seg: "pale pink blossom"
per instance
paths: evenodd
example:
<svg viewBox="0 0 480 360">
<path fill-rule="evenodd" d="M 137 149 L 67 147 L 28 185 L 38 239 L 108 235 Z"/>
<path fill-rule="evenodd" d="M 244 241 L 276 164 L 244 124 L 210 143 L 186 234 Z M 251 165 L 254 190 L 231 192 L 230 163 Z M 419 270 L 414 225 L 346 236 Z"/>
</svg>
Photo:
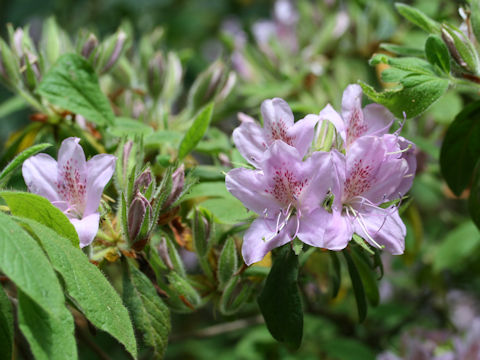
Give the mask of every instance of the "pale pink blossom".
<svg viewBox="0 0 480 360">
<path fill-rule="evenodd" d="M 80 138 L 66 138 L 62 143 L 58 153 L 58 162 L 46 154 L 39 154 L 28 159 L 23 164 L 22 171 L 25 182 L 29 190 L 48 199 L 68 217 L 78 233 L 81 247 L 89 245 L 93 240 L 98 230 L 100 217 L 98 210 L 103 190 L 111 178 L 115 168 L 115 159 L 113 155 L 103 154 L 97 155 L 86 161 L 84 152 L 79 144 Z"/>
</svg>

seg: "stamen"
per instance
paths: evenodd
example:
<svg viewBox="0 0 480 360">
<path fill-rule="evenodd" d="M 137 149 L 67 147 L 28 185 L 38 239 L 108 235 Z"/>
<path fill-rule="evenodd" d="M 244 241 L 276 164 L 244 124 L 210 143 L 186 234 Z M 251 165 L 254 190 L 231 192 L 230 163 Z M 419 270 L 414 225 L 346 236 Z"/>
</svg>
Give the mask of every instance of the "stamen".
<svg viewBox="0 0 480 360">
<path fill-rule="evenodd" d="M 405 149 L 393 152 L 388 152 L 384 154 L 389 155 L 399 154 L 405 152 L 406 152 L 412 148 L 412 144 L 409 144 Z"/>
<path fill-rule="evenodd" d="M 366 227 L 365 222 L 360 212 L 356 212 L 350 205 L 349 207 L 350 209 L 355 216 L 360 225 L 360 226 L 365 233 L 367 237 L 373 244 L 379 248 L 383 248 L 383 246 L 379 245 L 372 237 L 369 233 Z"/>
</svg>

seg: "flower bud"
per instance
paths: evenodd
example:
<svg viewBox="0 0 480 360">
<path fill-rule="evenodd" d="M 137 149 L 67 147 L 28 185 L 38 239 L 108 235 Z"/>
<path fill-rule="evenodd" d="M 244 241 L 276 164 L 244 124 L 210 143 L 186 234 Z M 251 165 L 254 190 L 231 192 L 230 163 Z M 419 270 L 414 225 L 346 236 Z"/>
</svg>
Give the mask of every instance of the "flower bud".
<svg viewBox="0 0 480 360">
<path fill-rule="evenodd" d="M 193 109 L 194 112 L 211 101 L 219 101 L 223 100 L 228 96 L 236 81 L 236 75 L 232 72 L 228 72 L 226 66 L 220 61 L 216 61 L 205 71 L 198 76 L 193 85 L 189 93 L 189 104 Z"/>
<path fill-rule="evenodd" d="M 478 42 L 480 39 L 480 0 L 471 0 L 470 3 L 470 25 L 473 32 Z"/>
<path fill-rule="evenodd" d="M 450 25 L 444 24 L 443 23 L 441 32 L 442 38 L 447 46 L 452 57 L 459 66 L 466 71 L 476 74 L 478 74 L 480 68 L 480 64 L 477 52 L 476 52 L 475 48 L 469 39 L 459 30 Z"/>
<path fill-rule="evenodd" d="M 124 31 L 120 30 L 114 35 L 105 41 L 104 45 L 103 52 L 100 62 L 101 73 L 105 73 L 111 69 L 116 63 L 122 54 L 127 39 L 127 35 Z"/>
<path fill-rule="evenodd" d="M 163 83 L 162 98 L 167 103 L 171 102 L 175 99 L 181 88 L 182 71 L 182 65 L 178 56 L 173 52 L 169 52 L 167 59 L 167 66 L 165 72 L 165 78 Z"/>
<path fill-rule="evenodd" d="M 174 204 L 181 194 L 183 190 L 185 179 L 184 169 L 184 165 L 183 164 L 178 168 L 176 169 L 172 175 L 172 184 L 171 191 L 168 197 L 163 205 L 163 209 L 167 209 L 172 205 Z"/>
<path fill-rule="evenodd" d="M 209 241 L 210 235 L 210 231 L 211 227 L 209 221 L 205 218 L 201 212 L 196 211 L 194 217 L 193 224 L 192 229 L 193 227 L 193 243 L 195 251 L 200 258 L 205 256 L 208 252 Z"/>
<path fill-rule="evenodd" d="M 137 178 L 134 183 L 134 191 L 135 193 L 139 192 L 143 194 L 145 193 L 145 191 L 149 186 L 152 182 L 152 177 L 151 170 L 148 168 L 140 174 Z"/>
<path fill-rule="evenodd" d="M 152 208 L 148 200 L 141 194 L 137 193 L 131 203 L 128 210 L 128 216 L 127 220 L 128 224 L 128 235 L 132 248 L 138 251 L 144 247 L 150 235 Z"/>
<path fill-rule="evenodd" d="M 157 247 L 158 253 L 160 257 L 164 263 L 170 270 L 174 270 L 174 267 L 170 258 L 167 245 L 167 241 L 166 241 L 165 237 L 162 237 Z"/>
<path fill-rule="evenodd" d="M 149 91 L 153 98 L 157 98 L 160 94 L 162 90 L 165 76 L 165 65 L 162 53 L 158 52 L 154 56 L 149 62 L 148 67 L 148 77 L 147 82 Z"/>
<path fill-rule="evenodd" d="M 83 45 L 81 49 L 81 55 L 88 60 L 94 51 L 98 46 L 98 40 L 95 35 L 91 33 Z"/>
</svg>

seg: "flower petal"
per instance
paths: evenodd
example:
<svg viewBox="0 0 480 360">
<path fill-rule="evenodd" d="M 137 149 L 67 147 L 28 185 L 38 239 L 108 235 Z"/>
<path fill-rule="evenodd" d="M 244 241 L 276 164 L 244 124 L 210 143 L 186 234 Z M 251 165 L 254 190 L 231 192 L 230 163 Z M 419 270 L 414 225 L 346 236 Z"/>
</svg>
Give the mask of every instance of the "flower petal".
<svg viewBox="0 0 480 360">
<path fill-rule="evenodd" d="M 305 118 L 298 121 L 291 127 L 287 131 L 289 137 L 293 138 L 293 145 L 299 152 L 302 157 L 306 155 L 307 151 L 310 149 L 314 136 L 314 128 L 318 121 L 319 117 L 316 115 L 309 114 Z"/>
<path fill-rule="evenodd" d="M 29 158 L 23 163 L 22 170 L 22 174 L 25 182 L 30 192 L 46 197 L 51 203 L 61 201 L 57 190 L 57 179 L 58 173 L 57 162 L 50 156 L 46 154 L 39 154 Z"/>
<path fill-rule="evenodd" d="M 352 238 L 353 234 L 353 228 L 351 222 L 347 217 L 342 215 L 340 211 L 333 211 L 330 217 L 330 221 L 325 231 L 324 240 L 324 247 L 331 250 L 340 250 L 346 247 L 348 243 Z"/>
<path fill-rule="evenodd" d="M 265 190 L 267 186 L 265 176 L 261 171 L 242 168 L 237 168 L 228 172 L 225 179 L 225 184 L 228 191 L 237 198 L 250 210 L 262 215 L 277 212 L 280 206 L 276 200 L 269 194 Z"/>
<path fill-rule="evenodd" d="M 260 218 L 257 218 L 251 225 L 249 229 L 245 232 L 242 248 L 242 255 L 246 264 L 249 265 L 262 260 L 265 255 L 274 248 L 281 246 L 287 243 L 291 240 L 290 235 L 294 226 L 293 219 L 290 219 L 287 224 L 277 236 L 276 233 L 276 220 Z"/>
<path fill-rule="evenodd" d="M 303 242 L 307 244 L 315 247 L 326 248 L 324 238 L 325 230 L 329 223 L 330 214 L 324 209 L 319 207 L 312 211 L 308 214 L 302 214 L 300 220 L 300 224 L 299 229 L 297 235 L 299 239 Z"/>
<path fill-rule="evenodd" d="M 357 216 L 354 222 L 354 231 L 373 246 L 376 246 L 375 243 L 385 246 L 386 250 L 395 255 L 403 254 L 405 247 L 406 228 L 399 215 L 398 211 L 394 206 L 386 209 L 378 208 L 369 208 L 368 210 L 364 209 L 357 212 Z"/>
<path fill-rule="evenodd" d="M 319 114 L 319 126 L 321 121 L 326 120 L 330 121 L 335 127 L 337 132 L 341 137 L 344 143 L 346 142 L 346 124 L 342 118 L 334 109 L 329 103 Z M 317 131 L 316 138 L 319 136 L 318 132 L 320 129 L 320 127 L 317 127 Z"/>
<path fill-rule="evenodd" d="M 349 130 L 350 134 L 354 128 L 360 125 L 360 127 L 356 130 L 360 130 L 364 122 L 363 114 L 361 106 L 362 94 L 362 90 L 360 86 L 355 84 L 348 85 L 343 94 L 342 101 L 342 116 L 348 131 Z M 354 131 L 355 135 L 358 131 Z M 354 141 L 349 141 L 350 143 Z"/>
<path fill-rule="evenodd" d="M 233 140 L 237 148 L 243 157 L 251 164 L 258 168 L 265 152 L 267 149 L 267 140 L 264 131 L 257 123 L 248 121 L 242 121 L 241 125 L 233 131 Z"/>
<path fill-rule="evenodd" d="M 74 226 L 76 230 L 79 237 L 80 243 L 80 247 L 82 248 L 90 244 L 94 239 L 98 231 L 100 217 L 99 213 L 93 213 L 81 219 L 72 218 L 70 221 Z"/>
<path fill-rule="evenodd" d="M 264 133 L 267 140 L 267 146 L 271 145 L 276 140 L 281 140 L 289 145 L 293 146 L 293 138 L 288 135 L 288 129 L 294 125 L 293 113 L 287 103 L 283 99 L 277 98 L 264 101 L 261 106 L 261 110 L 264 122 Z"/>
<path fill-rule="evenodd" d="M 86 204 L 85 208 L 84 215 L 89 215 L 96 212 L 99 206 L 101 198 L 104 188 L 111 178 L 114 172 L 116 159 L 115 156 L 107 154 L 101 154 L 93 156 L 87 163 Z"/>
<path fill-rule="evenodd" d="M 395 119 L 393 114 L 385 107 L 381 105 L 373 103 L 365 106 L 363 110 L 364 120 L 367 126 L 367 131 L 365 135 L 369 135 L 380 136 L 386 134 L 392 125 Z"/>
<path fill-rule="evenodd" d="M 71 137 L 64 140 L 63 141 L 59 150 L 58 155 L 58 168 L 63 171 L 65 171 L 65 167 L 69 164 L 80 172 L 81 175 L 84 175 L 86 171 L 86 162 L 85 155 L 83 149 L 79 144 L 80 138 Z"/>
</svg>

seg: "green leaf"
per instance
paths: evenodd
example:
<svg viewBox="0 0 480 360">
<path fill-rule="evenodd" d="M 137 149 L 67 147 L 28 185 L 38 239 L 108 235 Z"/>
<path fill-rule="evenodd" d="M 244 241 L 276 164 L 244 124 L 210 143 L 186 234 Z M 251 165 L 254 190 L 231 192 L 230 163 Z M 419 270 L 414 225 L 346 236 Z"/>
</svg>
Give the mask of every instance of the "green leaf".
<svg viewBox="0 0 480 360">
<path fill-rule="evenodd" d="M 380 43 L 380 48 L 396 55 L 414 57 L 423 57 L 425 54 L 423 49 L 421 48 L 415 48 L 394 44 L 382 43 L 381 45 Z"/>
<path fill-rule="evenodd" d="M 0 285 L 0 349 L 3 349 L 0 353 L 0 360 L 12 360 L 12 352 L 14 340 L 14 324 L 12 307 L 10 301 L 7 296 L 2 287 Z"/>
<path fill-rule="evenodd" d="M 407 118 L 411 118 L 420 114 L 430 107 L 434 103 L 445 93 L 449 85 L 449 81 L 446 79 L 420 74 L 411 73 L 401 80 L 401 87 L 387 90 L 380 93 L 375 91 L 372 87 L 362 82 L 360 84 L 365 94 L 373 101 L 385 106 L 393 112 L 396 117 L 403 118 L 403 113 L 405 113 Z"/>
<path fill-rule="evenodd" d="M 115 117 L 113 125 L 108 127 L 107 132 L 111 135 L 117 137 L 122 137 L 135 138 L 135 136 L 144 136 L 149 135 L 153 133 L 153 128 L 143 123 L 139 120 L 132 119 L 124 117 Z"/>
<path fill-rule="evenodd" d="M 199 294 L 195 288 L 189 283 L 187 279 L 183 277 L 175 271 L 171 271 L 167 276 L 170 288 L 168 289 L 174 294 L 173 298 L 172 295 L 169 300 L 173 305 L 180 305 L 179 311 L 188 312 L 192 311 L 201 304 L 201 298 Z"/>
<path fill-rule="evenodd" d="M 448 269 L 448 270 L 455 271 L 460 269 L 465 266 L 468 261 L 471 257 L 472 253 L 480 247 L 480 234 L 473 222 L 468 221 L 449 232 L 441 244 L 436 246 L 437 251 L 435 252 L 433 262 L 433 268 L 435 272 Z"/>
<path fill-rule="evenodd" d="M 103 93 L 100 88 L 98 80 L 94 70 L 86 59 L 79 55 L 75 54 L 65 54 L 54 64 L 43 78 L 37 90 L 40 95 L 44 97 L 52 104 L 74 113 L 82 115 L 88 120 L 100 126 L 111 125 L 114 121 L 114 115 L 108 99 Z"/>
<path fill-rule="evenodd" d="M 365 294 L 371 305 L 376 306 L 379 304 L 380 297 L 379 292 L 377 280 L 377 273 L 373 270 L 372 265 L 366 255 L 361 253 L 361 250 L 352 247 L 351 257 L 357 269 L 363 284 L 365 292 Z"/>
<path fill-rule="evenodd" d="M 258 303 L 268 329 L 274 338 L 278 341 L 283 342 L 295 349 L 299 348 L 302 340 L 303 332 L 303 313 L 301 299 L 297 281 L 298 275 L 298 257 L 291 251 L 289 243 L 279 249 L 275 257 L 273 265 L 268 276 L 264 287 L 258 299 Z"/>
<path fill-rule="evenodd" d="M 473 221 L 480 230 L 480 164 L 478 162 L 475 170 L 471 187 L 470 195 L 468 201 L 468 206 L 470 215 Z"/>
<path fill-rule="evenodd" d="M 148 358 L 157 359 L 163 359 L 164 354 L 168 343 L 168 337 L 171 329 L 170 320 L 170 313 L 169 309 L 160 298 L 150 280 L 129 261 L 126 260 L 122 262 L 124 266 L 123 277 L 123 299 L 129 310 L 133 320 L 136 330 L 142 334 L 142 339 L 144 344 L 153 349 L 153 354 Z"/>
<path fill-rule="evenodd" d="M 194 198 L 201 197 L 228 197 L 230 194 L 226 188 L 224 181 L 216 181 L 214 182 L 203 182 L 193 185 L 189 193 L 185 195 L 182 199 L 183 201 Z"/>
<path fill-rule="evenodd" d="M 38 244 L 17 224 L 8 216 L 0 212 L 0 270 L 16 285 L 19 295 L 19 326 L 30 345 L 36 359 L 77 359 L 73 317 L 65 306 L 65 300 L 61 286 L 47 258 Z"/>
<path fill-rule="evenodd" d="M 336 337 L 334 341 L 329 341 L 324 343 L 322 347 L 323 351 L 328 355 L 328 359 L 343 360 L 356 360 L 360 359 L 365 360 L 373 360 L 376 358 L 375 355 L 371 349 L 357 340 L 348 338 Z"/>
<path fill-rule="evenodd" d="M 17 220 L 25 225 L 35 238 L 36 237 L 47 254 L 54 268 L 62 277 L 67 293 L 79 309 L 94 326 L 110 334 L 126 347 L 125 348 L 136 358 L 136 343 L 132 325 L 127 310 L 123 305 L 120 297 L 97 267 L 90 263 L 88 259 L 80 249 L 74 247 L 65 239 L 59 236 L 51 229 L 35 221 L 21 218 Z"/>
<path fill-rule="evenodd" d="M 437 65 L 441 69 L 447 74 L 451 73 L 450 72 L 450 55 L 448 49 L 443 41 L 439 36 L 435 35 L 430 35 L 427 39 L 425 45 L 425 53 L 428 60 L 432 65 Z"/>
<path fill-rule="evenodd" d="M 433 67 L 425 60 L 412 57 L 406 57 L 400 58 L 390 57 L 384 54 L 376 54 L 369 60 L 369 64 L 374 66 L 380 64 L 380 63 L 387 64 L 397 69 L 404 71 L 407 76 L 411 73 L 427 75 L 435 75 L 435 71 Z"/>
<path fill-rule="evenodd" d="M 79 247 L 79 240 L 78 235 L 74 227 L 66 216 L 60 210 L 50 203 L 50 201 L 45 198 L 35 194 L 22 192 L 15 192 L 1 191 L 0 196 L 3 197 L 9 207 L 12 214 L 18 216 L 34 220 L 54 230 L 61 236 L 69 240 L 75 247 Z"/>
<path fill-rule="evenodd" d="M 195 118 L 191 126 L 186 133 L 183 138 L 181 142 L 179 147 L 178 158 L 181 160 L 193 150 L 203 137 L 207 130 L 209 126 L 211 119 L 213 111 L 213 103 L 210 103 L 201 110 Z"/>
<path fill-rule="evenodd" d="M 25 150 L 14 158 L 0 173 L 0 188 L 6 184 L 13 173 L 25 160 L 43 150 L 51 146 L 51 144 L 44 143 L 35 145 Z"/>
<path fill-rule="evenodd" d="M 358 314 L 359 318 L 359 322 L 363 322 L 367 314 L 367 305 L 364 287 L 357 268 L 348 250 L 347 249 L 342 251 L 346 260 L 347 264 L 348 271 L 350 276 L 353 289 L 356 301 Z"/>
<path fill-rule="evenodd" d="M 199 208 L 206 209 L 212 213 L 216 222 L 224 224 L 233 225 L 246 220 L 252 216 L 252 213 L 247 212 L 247 210 L 240 201 L 231 195 L 225 197 L 219 198 L 215 198 L 209 199 L 199 204 Z"/>
<path fill-rule="evenodd" d="M 330 256 L 331 260 L 332 268 L 330 277 L 332 285 L 332 298 L 335 298 L 338 294 L 340 288 L 341 282 L 341 269 L 340 262 L 337 255 L 335 251 L 329 251 Z"/>
<path fill-rule="evenodd" d="M 459 197 L 462 192 L 470 183 L 475 166 L 480 156 L 480 100 L 467 105 L 458 115 L 448 129 L 441 148 L 440 157 L 440 165 L 442 174 L 451 190 Z"/>
<path fill-rule="evenodd" d="M 477 42 L 480 38 L 480 2 L 476 0 L 472 0 L 474 1 L 470 1 L 470 19 L 472 27 L 473 32 L 477 40 Z"/>
<path fill-rule="evenodd" d="M 440 33 L 441 28 L 440 24 L 429 17 L 419 10 L 411 6 L 401 3 L 395 3 L 395 7 L 400 14 L 412 23 L 416 25 L 428 33 L 432 33 L 436 34 Z"/>
<path fill-rule="evenodd" d="M 219 284 L 221 290 L 234 274 L 236 272 L 238 264 L 237 253 L 234 239 L 232 237 L 226 241 L 221 253 L 218 261 L 217 276 Z"/>
</svg>

